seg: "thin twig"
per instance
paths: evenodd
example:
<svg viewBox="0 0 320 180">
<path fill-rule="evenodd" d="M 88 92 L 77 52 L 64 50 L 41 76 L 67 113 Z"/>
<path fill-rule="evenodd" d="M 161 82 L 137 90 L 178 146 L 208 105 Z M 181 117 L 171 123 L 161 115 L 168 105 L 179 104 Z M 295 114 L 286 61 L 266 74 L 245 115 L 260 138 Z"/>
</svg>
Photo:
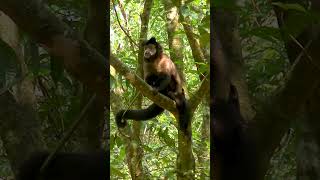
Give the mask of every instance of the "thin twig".
<svg viewBox="0 0 320 180">
<path fill-rule="evenodd" d="M 134 41 L 133 40 L 131 37 L 121 24 L 119 19 L 118 14 L 116 10 L 116 8 L 114 2 L 113 3 L 113 8 L 115 12 L 116 18 L 119 25 L 122 30 L 132 43 L 137 47 L 139 47 L 138 44 Z"/>
<path fill-rule="evenodd" d="M 306 49 L 308 49 L 312 42 L 312 40 L 309 40 L 305 46 L 304 48 L 303 45 L 291 35 L 290 34 L 290 38 L 301 48 L 301 52 L 300 53 L 296 59 L 297 60 L 301 58 L 303 54 L 306 55 L 310 63 L 315 66 L 319 71 L 320 69 L 320 68 L 319 64 L 315 63 L 312 58 L 309 54 Z"/>
</svg>

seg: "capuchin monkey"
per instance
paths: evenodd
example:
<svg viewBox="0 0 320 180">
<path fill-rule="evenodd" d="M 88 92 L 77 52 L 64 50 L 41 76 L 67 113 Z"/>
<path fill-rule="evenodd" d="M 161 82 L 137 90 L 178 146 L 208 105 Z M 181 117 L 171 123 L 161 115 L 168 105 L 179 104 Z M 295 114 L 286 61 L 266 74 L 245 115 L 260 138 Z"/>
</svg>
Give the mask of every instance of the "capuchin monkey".
<svg viewBox="0 0 320 180">
<path fill-rule="evenodd" d="M 49 163 L 46 167 L 43 172 L 40 173 L 40 169 L 46 159 L 49 155 L 49 152 L 37 152 L 39 153 L 34 153 L 20 166 L 17 177 L 17 180 L 105 180 L 109 178 L 109 156 L 107 152 L 87 153 L 57 153 Z"/>
<path fill-rule="evenodd" d="M 157 91 L 175 101 L 177 109 L 178 109 L 179 127 L 183 132 L 187 133 L 187 129 L 189 124 L 191 124 L 190 110 L 185 97 L 184 91 L 182 85 L 182 79 L 175 65 L 169 57 L 165 54 L 163 52 L 162 46 L 158 43 L 154 37 L 153 37 L 144 44 L 144 60 L 143 64 L 144 76 L 144 80 Z M 126 120 L 130 119 L 137 121 L 145 121 L 155 117 L 160 114 L 165 110 L 154 103 L 145 109 L 137 110 L 123 110 L 119 111 L 116 115 L 116 122 L 118 127 L 122 128 L 126 126 Z"/>
</svg>

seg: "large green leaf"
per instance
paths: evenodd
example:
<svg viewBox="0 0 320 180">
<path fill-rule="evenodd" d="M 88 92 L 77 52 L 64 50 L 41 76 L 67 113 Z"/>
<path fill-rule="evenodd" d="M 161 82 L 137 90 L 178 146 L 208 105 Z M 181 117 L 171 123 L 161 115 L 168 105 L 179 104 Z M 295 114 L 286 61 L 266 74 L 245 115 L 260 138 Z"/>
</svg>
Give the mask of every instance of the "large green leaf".
<svg viewBox="0 0 320 180">
<path fill-rule="evenodd" d="M 285 10 L 293 10 L 305 13 L 307 13 L 307 11 L 304 7 L 299 4 L 295 3 L 293 4 L 289 3 L 275 2 L 273 3 L 272 4 L 281 8 Z"/>
<path fill-rule="evenodd" d="M 267 27 L 263 26 L 265 27 L 260 27 L 254 28 L 250 30 L 245 32 L 241 32 L 241 36 L 244 37 L 252 36 L 256 36 L 261 38 L 272 42 L 277 42 L 275 41 L 281 40 L 281 36 L 280 31 L 278 28 L 271 27 Z"/>
</svg>

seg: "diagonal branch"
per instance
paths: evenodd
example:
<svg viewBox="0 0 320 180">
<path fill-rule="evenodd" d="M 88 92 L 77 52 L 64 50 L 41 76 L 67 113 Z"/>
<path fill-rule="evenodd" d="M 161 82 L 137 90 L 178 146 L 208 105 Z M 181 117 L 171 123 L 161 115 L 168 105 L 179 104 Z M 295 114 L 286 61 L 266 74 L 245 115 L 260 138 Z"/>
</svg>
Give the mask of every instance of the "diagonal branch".
<svg viewBox="0 0 320 180">
<path fill-rule="evenodd" d="M 158 105 L 164 108 L 173 113 L 177 112 L 176 107 L 174 101 L 173 101 L 167 97 L 159 93 L 154 91 L 152 87 L 150 86 L 142 79 L 133 72 L 123 63 L 116 57 L 112 54 L 110 56 L 110 65 L 112 66 L 122 75 L 136 88 L 145 96 L 156 103 Z"/>
<path fill-rule="evenodd" d="M 179 8 L 179 12 L 180 18 L 179 20 L 183 26 L 185 32 L 191 49 L 194 60 L 195 60 L 197 69 L 199 69 L 200 64 L 202 64 L 206 63 L 204 54 L 202 53 L 199 41 L 195 38 L 194 33 L 194 31 L 191 25 L 189 24 L 191 24 L 188 20 L 188 18 L 184 16 L 181 10 L 181 8 Z M 200 75 L 201 79 L 202 80 L 206 74 L 202 75 Z"/>
<path fill-rule="evenodd" d="M 137 43 L 132 39 L 128 31 L 125 29 L 124 28 L 121 23 L 119 18 L 118 13 L 115 6 L 115 2 L 113 1 L 112 0 L 114 12 L 119 26 L 121 29 L 129 39 L 131 42 L 133 44 L 137 47 L 139 47 Z"/>
</svg>

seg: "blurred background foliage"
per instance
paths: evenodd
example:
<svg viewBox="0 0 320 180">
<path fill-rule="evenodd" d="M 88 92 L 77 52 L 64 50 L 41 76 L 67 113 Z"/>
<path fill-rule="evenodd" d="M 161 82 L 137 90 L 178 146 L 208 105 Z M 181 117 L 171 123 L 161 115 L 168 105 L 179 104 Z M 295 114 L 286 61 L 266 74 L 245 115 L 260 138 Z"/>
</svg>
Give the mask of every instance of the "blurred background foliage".
<svg viewBox="0 0 320 180">
<path fill-rule="evenodd" d="M 253 1 L 245 1 L 238 10 L 240 17 L 239 29 L 243 56 L 243 59 L 245 64 L 246 78 L 248 85 L 250 94 L 253 104 L 253 108 L 257 108 L 260 102 L 264 101 L 267 98 L 280 86 L 284 83 L 285 75 L 289 70 L 290 65 L 284 45 L 279 31 L 276 17 L 274 13 L 272 5 L 269 1 L 259 0 Z M 271 166 L 265 178 L 269 180 L 292 179 L 296 179 L 296 146 L 295 139 L 297 131 L 294 122 L 287 133 L 283 138 L 278 148 L 274 153 L 273 157 L 271 160 Z M 297 9 L 302 7 L 298 5 L 293 6 L 288 4 L 283 6 Z"/>
<path fill-rule="evenodd" d="M 21 77 L 15 63 L 14 51 L 1 41 L 0 44 L 0 77 L 1 91 L 7 88 L 10 88 L 20 82 L 22 78 L 30 78 L 33 82 L 34 88 L 34 92 L 36 99 L 36 108 L 41 124 L 41 131 L 44 137 L 43 138 L 49 149 L 54 149 L 71 124 L 80 113 L 84 102 L 81 101 L 84 90 L 83 84 L 68 74 L 65 70 L 57 57 L 51 57 L 48 53 L 25 34 L 21 31 L 21 46 L 23 50 L 24 56 L 28 71 L 26 77 Z M 79 34 L 83 34 L 86 24 L 88 8 L 88 1 L 84 0 L 68 0 L 64 1 L 56 0 L 47 0 L 46 2 L 52 12 L 63 21 L 71 28 Z M 7 177 L 12 177 L 12 173 L 10 167 L 2 142 L 0 140 L 0 179 Z M 80 151 L 79 140 L 81 132 L 77 131 L 63 148 L 62 151 Z M 4 59 L 7 61 L 2 61 Z"/>
</svg>

